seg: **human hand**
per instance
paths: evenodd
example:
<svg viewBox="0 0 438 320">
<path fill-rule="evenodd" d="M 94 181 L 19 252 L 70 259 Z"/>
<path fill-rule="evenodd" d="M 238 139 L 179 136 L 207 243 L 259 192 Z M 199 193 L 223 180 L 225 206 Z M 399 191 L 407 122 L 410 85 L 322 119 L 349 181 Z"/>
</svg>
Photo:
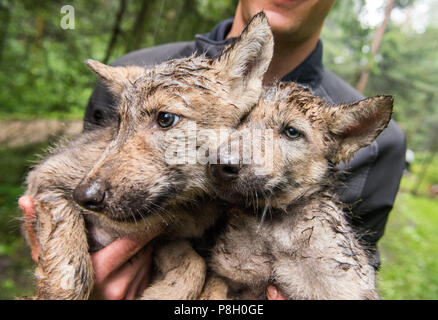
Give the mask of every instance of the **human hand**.
<svg viewBox="0 0 438 320">
<path fill-rule="evenodd" d="M 286 300 L 278 290 L 273 286 L 268 286 L 266 294 L 269 301 L 270 300 Z"/>
<path fill-rule="evenodd" d="M 95 279 L 94 290 L 92 295 L 92 299 L 118 300 L 132 300 L 137 298 L 145 289 L 149 283 L 151 269 L 152 255 L 152 246 L 147 244 L 152 238 L 140 239 L 120 238 L 92 255 L 92 262 L 95 273 Z"/>
<path fill-rule="evenodd" d="M 94 269 L 95 279 L 94 290 L 92 296 L 93 299 L 110 299 L 114 300 L 125 299 L 134 299 L 141 294 L 148 285 L 152 258 L 152 246 L 146 244 L 158 234 L 154 234 L 142 239 L 124 238 L 118 239 L 106 247 L 93 254 L 91 258 Z M 37 263 L 40 249 L 36 235 L 32 225 L 35 218 L 35 206 L 32 198 L 28 196 L 23 196 L 17 201 L 24 214 L 25 222 L 25 227 L 31 247 L 32 253 L 32 259 Z"/>
<path fill-rule="evenodd" d="M 145 245 L 157 235 L 152 235 L 141 240 L 137 239 L 124 238 L 118 239 L 106 247 L 95 253 L 91 256 L 95 274 L 95 283 L 93 295 L 93 299 L 109 299 L 113 300 L 126 299 L 134 299 L 142 293 L 147 286 L 149 282 L 152 249 L 151 245 Z M 34 231 L 32 227 L 32 223 L 35 218 L 35 207 L 32 198 L 28 196 L 22 196 L 18 202 L 25 216 L 25 226 L 32 249 L 32 259 L 37 262 L 40 248 Z M 286 300 L 274 286 L 267 287 L 267 296 L 268 300 Z"/>
</svg>

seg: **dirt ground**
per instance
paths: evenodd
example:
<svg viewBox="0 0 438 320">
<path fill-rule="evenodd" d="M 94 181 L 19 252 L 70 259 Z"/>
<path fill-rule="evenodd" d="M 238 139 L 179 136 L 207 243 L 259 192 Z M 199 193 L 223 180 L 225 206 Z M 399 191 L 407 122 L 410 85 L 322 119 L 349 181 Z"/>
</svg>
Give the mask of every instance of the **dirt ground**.
<svg viewBox="0 0 438 320">
<path fill-rule="evenodd" d="M 51 136 L 72 135 L 82 132 L 83 123 L 82 120 L 69 120 L 63 121 L 50 119 L 50 120 L 41 119 L 43 120 L 34 120 L 24 121 L 20 120 L 8 121 L 0 121 L 0 145 L 8 147 L 16 147 L 47 141 Z"/>
</svg>

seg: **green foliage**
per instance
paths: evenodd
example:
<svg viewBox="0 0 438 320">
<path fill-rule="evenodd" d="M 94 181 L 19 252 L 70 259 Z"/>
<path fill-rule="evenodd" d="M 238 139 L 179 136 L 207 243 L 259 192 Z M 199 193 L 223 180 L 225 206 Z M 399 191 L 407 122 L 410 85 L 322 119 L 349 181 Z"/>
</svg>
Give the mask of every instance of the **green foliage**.
<svg viewBox="0 0 438 320">
<path fill-rule="evenodd" d="M 411 172 L 402 179 L 401 189 L 394 209 L 390 215 L 384 236 L 379 243 L 382 262 L 382 268 L 379 274 L 379 288 L 384 299 L 438 299 L 438 262 L 436 254 L 438 250 L 438 234 L 436 230 L 438 223 L 437 209 L 438 205 L 438 197 L 433 198 L 428 191 L 429 186 L 438 184 L 438 159 L 432 159 L 428 170 L 424 172 L 424 162 L 431 158 L 428 153 L 417 153 L 415 162 L 411 165 Z M 412 190 L 417 189 L 419 178 L 425 174 L 421 181 L 417 195 L 411 194 Z"/>
<path fill-rule="evenodd" d="M 438 203 L 438 198 L 433 199 L 425 197 L 420 197 L 405 193 L 401 193 L 395 209 L 390 216 L 385 235 L 380 243 L 382 263 L 382 268 L 379 274 L 379 289 L 384 299 L 438 299 L 438 261 L 435 256 L 438 251 L 438 234 L 436 230 L 438 223 L 437 207 Z"/>
<path fill-rule="evenodd" d="M 364 9 L 364 0 L 345 0 L 338 1 L 329 15 L 322 36 L 324 43 L 324 60 L 326 66 L 354 86 L 356 85 L 361 71 L 367 66 L 371 66 L 371 75 L 364 95 L 390 94 L 395 96 L 395 107 L 393 116 L 398 122 L 406 134 L 409 148 L 416 150 L 426 150 L 431 149 L 433 141 L 437 139 L 438 127 L 434 124 L 438 123 L 438 96 L 436 92 L 436 83 L 438 83 L 438 43 L 437 39 L 438 29 L 431 22 L 423 34 L 416 32 L 407 26 L 401 26 L 390 23 L 386 31 L 381 45 L 375 59 L 371 59 L 370 52 L 371 42 L 375 29 L 362 25 L 360 19 Z M 397 1 L 396 6 L 405 7 L 412 5 L 413 1 Z"/>
<path fill-rule="evenodd" d="M 403 180 L 401 187 L 403 191 L 412 192 L 424 196 L 428 196 L 428 190 L 430 186 L 438 184 L 438 170 L 435 168 L 438 168 L 438 157 L 433 157 L 433 155 L 429 153 L 418 153 L 414 156 L 416 157 L 415 162 L 411 166 L 410 172 Z"/>
<path fill-rule="evenodd" d="M 400 28 L 390 26 L 380 50 L 380 60 L 370 79 L 369 85 L 366 94 L 370 94 L 386 92 L 393 94 L 396 102 L 395 115 L 406 133 L 408 141 L 410 147 L 417 150 L 424 150 L 430 147 L 430 135 L 434 136 L 437 128 L 433 125 L 438 122 L 438 97 L 434 83 L 438 83 L 438 61 L 437 57 L 438 45 L 436 38 L 438 29 L 428 28 L 424 33 L 402 32 Z"/>
<path fill-rule="evenodd" d="M 323 30 L 322 37 L 324 45 L 324 62 L 328 68 L 336 73 L 352 85 L 357 81 L 361 70 L 361 62 L 365 55 L 362 51 L 363 47 L 370 44 L 372 34 L 370 29 L 363 27 L 360 23 L 358 19 L 364 8 L 365 1 L 346 0 L 342 1 L 336 1 L 327 19 Z"/>
<path fill-rule="evenodd" d="M 1 116 L 5 117 L 11 114 L 27 114 L 35 116 L 54 116 L 73 115 L 80 117 L 86 104 L 95 80 L 91 74 L 86 69 L 82 62 L 87 57 L 91 57 L 91 52 L 99 51 L 99 43 L 105 41 L 106 36 L 102 36 L 104 28 L 95 27 L 105 25 L 106 18 L 101 15 L 94 16 L 95 25 L 83 23 L 83 20 L 77 21 L 77 30 L 63 30 L 60 26 L 60 9 L 63 4 L 59 1 L 49 1 L 35 5 L 32 1 L 6 2 L 11 18 L 1 37 L 6 38 L 3 50 L 0 54 L 0 85 L 2 89 L 0 93 Z M 76 7 L 76 17 L 90 14 L 84 2 Z"/>
<path fill-rule="evenodd" d="M 1 26 L 0 44 L 0 118 L 57 117 L 81 118 L 96 79 L 84 66 L 83 61 L 89 58 L 101 60 L 108 54 L 111 61 L 130 50 L 142 48 L 170 42 L 191 40 L 196 33 L 208 32 L 218 21 L 232 16 L 237 2 L 233 0 L 222 1 L 204 0 L 156 0 L 126 1 L 127 5 L 119 27 L 121 31 L 113 48 L 108 48 L 121 1 L 91 0 L 75 0 L 68 3 L 75 8 L 75 30 L 65 30 L 60 27 L 61 15 L 60 10 L 65 3 L 61 1 L 53 0 L 35 3 L 29 0 L 24 1 L 0 1 L 0 8 Z"/>
<path fill-rule="evenodd" d="M 0 119 L 39 117 L 81 118 L 96 79 L 83 65 L 83 61 L 88 58 L 112 61 L 129 51 L 170 42 L 192 40 L 195 34 L 207 32 L 219 21 L 233 15 L 238 0 L 215 1 L 211 0 L 142 0 L 138 1 L 120 0 L 76 0 L 69 2 L 75 8 L 75 30 L 65 30 L 60 27 L 61 15 L 60 10 L 65 3 L 59 0 L 44 1 L 37 4 L 31 0 L 18 1 L 2 0 L 0 4 L 0 60 Z M 373 60 L 369 51 L 375 29 L 361 24 L 360 17 L 364 14 L 365 0 L 336 1 L 323 30 L 325 65 L 354 86 L 358 81 L 361 71 L 367 66 L 371 66 L 371 75 L 365 95 L 383 94 L 394 94 L 396 103 L 394 117 L 406 132 L 410 149 L 425 150 L 430 149 L 431 132 L 438 131 L 432 125 L 438 121 L 438 100 L 434 84 L 438 83 L 438 58 L 437 25 L 431 22 L 424 33 L 418 33 L 405 26 L 389 25 L 377 56 Z M 398 0 L 395 7 L 403 8 L 411 6 L 414 0 Z M 430 4 L 436 8 L 438 1 L 434 0 Z M 116 20 L 120 13 L 120 21 Z"/>
<path fill-rule="evenodd" d="M 21 213 L 17 205 L 17 201 L 24 191 L 22 186 L 22 182 L 28 169 L 32 162 L 36 160 L 35 154 L 46 148 L 47 144 L 41 144 L 11 149 L 0 148 L 0 299 L 10 299 L 16 296 L 32 295 L 33 291 L 32 267 L 33 265 L 30 258 L 30 254 L 24 239 L 21 235 L 20 231 L 21 219 L 20 221 Z"/>
</svg>

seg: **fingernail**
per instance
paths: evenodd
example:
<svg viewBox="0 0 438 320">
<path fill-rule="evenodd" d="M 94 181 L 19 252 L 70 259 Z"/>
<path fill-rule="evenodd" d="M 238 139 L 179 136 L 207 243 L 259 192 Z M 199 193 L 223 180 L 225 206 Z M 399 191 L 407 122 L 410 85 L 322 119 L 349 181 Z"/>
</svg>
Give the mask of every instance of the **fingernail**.
<svg viewBox="0 0 438 320">
<path fill-rule="evenodd" d="M 31 197 L 27 196 L 21 196 L 18 201 L 18 204 L 24 213 L 27 217 L 28 218 L 34 218 L 35 216 L 35 209 L 33 201 Z"/>
<path fill-rule="evenodd" d="M 276 288 L 272 286 L 269 286 L 267 290 L 268 291 L 268 295 L 269 299 L 274 300 L 277 298 L 278 294 L 278 292 Z"/>
<path fill-rule="evenodd" d="M 28 200 L 26 196 L 21 196 L 18 201 L 18 204 L 23 211 L 25 211 L 25 210 L 28 205 Z"/>
</svg>

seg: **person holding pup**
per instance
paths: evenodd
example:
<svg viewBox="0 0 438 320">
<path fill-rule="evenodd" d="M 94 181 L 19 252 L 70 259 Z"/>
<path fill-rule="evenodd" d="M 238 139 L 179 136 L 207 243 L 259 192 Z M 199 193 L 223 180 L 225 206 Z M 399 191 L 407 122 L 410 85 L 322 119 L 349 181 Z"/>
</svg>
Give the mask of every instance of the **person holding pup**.
<svg viewBox="0 0 438 320">
<path fill-rule="evenodd" d="M 208 57 L 213 57 L 241 33 L 252 17 L 262 10 L 267 16 L 275 38 L 274 57 L 264 80 L 267 84 L 278 79 L 282 81 L 295 81 L 309 88 L 328 103 L 338 104 L 349 103 L 363 99 L 362 95 L 330 71 L 324 68 L 322 61 L 322 43 L 319 38 L 325 20 L 335 0 L 240 0 L 237 6 L 234 18 L 220 22 L 209 34 L 197 35 L 192 42 L 173 43 L 132 52 L 115 61 L 113 65 L 154 65 L 168 59 L 190 56 L 193 52 L 206 53 Z M 375 252 L 375 267 L 379 266 L 377 242 L 383 234 L 389 212 L 392 208 L 403 171 L 406 146 L 404 134 L 393 120 L 388 127 L 372 145 L 357 152 L 349 164 L 344 165 L 350 173 L 346 180 L 346 187 L 338 191 L 341 200 L 352 206 L 352 224 L 360 232 L 367 235 L 364 239 Z M 148 239 L 119 239 L 92 255 L 95 277 L 94 299 L 134 299 L 147 287 L 151 266 L 152 247 L 148 244 L 156 235 L 149 235 Z M 84 129 L 89 130 L 102 125 L 113 116 L 111 96 L 102 85 L 98 85 L 91 97 L 86 111 Z M 31 198 L 23 196 L 19 200 L 19 204 L 23 211 L 32 244 L 32 258 L 37 261 L 39 248 L 32 234 L 31 224 L 35 216 L 34 206 Z M 277 289 L 271 286 L 267 290 L 268 299 L 283 299 Z"/>
</svg>

